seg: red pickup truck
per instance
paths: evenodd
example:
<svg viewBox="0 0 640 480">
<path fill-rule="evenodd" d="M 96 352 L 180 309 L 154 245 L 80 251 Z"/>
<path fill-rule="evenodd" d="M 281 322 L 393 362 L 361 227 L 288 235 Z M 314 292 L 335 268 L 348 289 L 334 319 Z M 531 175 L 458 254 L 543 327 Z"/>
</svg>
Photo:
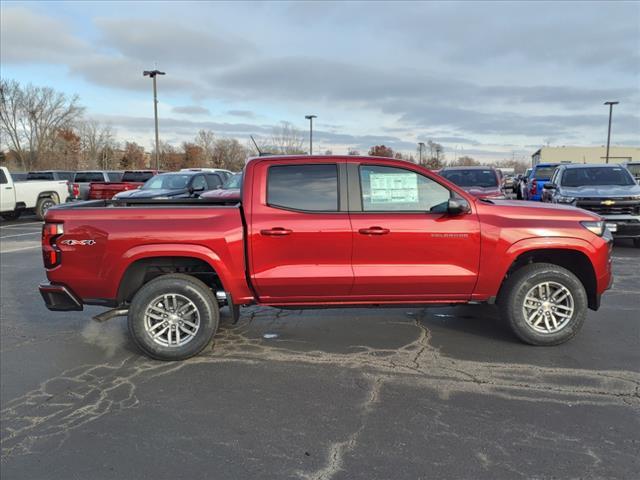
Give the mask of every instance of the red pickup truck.
<svg viewBox="0 0 640 480">
<path fill-rule="evenodd" d="M 148 180 L 160 172 L 153 170 L 130 170 L 124 172 L 119 182 L 90 182 L 88 197 L 91 200 L 105 199 L 110 200 L 118 193 L 125 191 L 136 189 L 143 185 Z"/>
<path fill-rule="evenodd" d="M 589 308 L 598 310 L 601 295 L 611 284 L 611 236 L 600 217 L 585 210 L 564 206 L 502 200 L 478 199 L 443 178 L 415 164 L 384 158 L 341 156 L 272 156 L 251 159 L 244 169 L 240 202 L 231 205 L 208 203 L 206 199 L 94 201 L 53 207 L 47 212 L 42 241 L 44 261 L 49 282 L 39 288 L 49 310 L 82 310 L 83 305 L 102 305 L 113 309 L 96 317 L 101 320 L 127 314 L 130 333 L 141 350 L 153 358 L 168 360 L 184 359 L 199 353 L 210 341 L 218 326 L 220 306 L 228 305 L 235 320 L 240 306 L 256 304 L 284 307 L 412 305 L 483 303 L 497 303 L 519 339 L 534 345 L 554 345 L 567 341 L 579 331 Z"/>
</svg>

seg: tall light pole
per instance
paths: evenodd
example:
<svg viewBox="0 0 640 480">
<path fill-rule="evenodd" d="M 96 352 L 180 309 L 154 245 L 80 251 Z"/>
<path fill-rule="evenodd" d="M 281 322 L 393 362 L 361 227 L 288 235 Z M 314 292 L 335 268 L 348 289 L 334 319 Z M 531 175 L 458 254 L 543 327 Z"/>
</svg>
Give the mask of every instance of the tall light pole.
<svg viewBox="0 0 640 480">
<path fill-rule="evenodd" d="M 310 134 L 309 138 L 310 152 L 309 154 L 312 155 L 313 153 L 313 119 L 318 117 L 315 115 L 306 115 L 304 119 L 308 119 L 310 122 Z"/>
<path fill-rule="evenodd" d="M 424 142 L 420 142 L 418 143 L 419 151 L 419 164 L 422 165 L 423 163 L 423 149 L 425 145 L 425 143 Z"/>
<path fill-rule="evenodd" d="M 610 139 L 611 131 L 612 115 L 612 111 L 613 105 L 619 104 L 619 102 L 617 101 L 607 101 L 609 102 L 604 102 L 604 105 L 609 105 L 609 111 L 608 132 L 607 140 L 606 155 L 606 162 L 608 165 L 609 161 Z"/>
<path fill-rule="evenodd" d="M 159 138 L 158 127 L 157 96 L 156 75 L 165 75 L 165 73 L 158 70 L 152 70 L 150 71 L 144 71 L 142 76 L 148 76 L 152 78 L 153 82 L 154 109 L 155 127 L 155 150 L 156 170 L 159 170 Z"/>
</svg>

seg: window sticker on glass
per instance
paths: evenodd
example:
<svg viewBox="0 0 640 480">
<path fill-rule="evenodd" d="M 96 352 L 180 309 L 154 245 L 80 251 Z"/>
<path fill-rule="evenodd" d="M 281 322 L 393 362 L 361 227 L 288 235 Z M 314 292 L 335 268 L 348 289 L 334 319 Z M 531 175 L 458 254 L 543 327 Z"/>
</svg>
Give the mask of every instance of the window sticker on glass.
<svg viewBox="0 0 640 480">
<path fill-rule="evenodd" d="M 402 203 L 414 203 L 418 201 L 418 191 L 417 176 L 413 173 L 378 173 L 372 172 L 370 175 L 371 197 L 371 204 Z"/>
</svg>

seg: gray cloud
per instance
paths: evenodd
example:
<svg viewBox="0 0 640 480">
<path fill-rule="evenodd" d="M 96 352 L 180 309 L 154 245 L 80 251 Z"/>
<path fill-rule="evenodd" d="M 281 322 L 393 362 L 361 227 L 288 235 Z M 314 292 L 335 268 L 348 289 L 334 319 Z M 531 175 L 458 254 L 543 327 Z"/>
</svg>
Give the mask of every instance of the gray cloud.
<svg viewBox="0 0 640 480">
<path fill-rule="evenodd" d="M 70 32 L 68 26 L 62 21 L 36 13 L 29 9 L 22 7 L 3 7 L 0 17 L 0 38 L 2 46 L 2 62 L 22 64 L 35 62 L 50 63 L 64 62 L 71 56 L 86 52 L 88 45 Z"/>
<path fill-rule="evenodd" d="M 246 118 L 255 118 L 255 113 L 249 110 L 229 110 L 226 112 L 228 115 Z"/>
<path fill-rule="evenodd" d="M 176 106 L 172 108 L 172 112 L 180 114 L 193 115 L 207 115 L 210 113 L 209 109 L 200 106 L 194 105 L 188 105 L 186 106 Z"/>
<path fill-rule="evenodd" d="M 254 52 L 256 48 L 244 39 L 227 33 L 223 38 L 193 26 L 188 27 L 171 18 L 163 19 L 129 19 L 99 18 L 94 21 L 101 33 L 105 43 L 127 57 L 147 62 L 157 62 L 161 69 L 168 65 L 185 66 L 229 64 Z"/>
</svg>

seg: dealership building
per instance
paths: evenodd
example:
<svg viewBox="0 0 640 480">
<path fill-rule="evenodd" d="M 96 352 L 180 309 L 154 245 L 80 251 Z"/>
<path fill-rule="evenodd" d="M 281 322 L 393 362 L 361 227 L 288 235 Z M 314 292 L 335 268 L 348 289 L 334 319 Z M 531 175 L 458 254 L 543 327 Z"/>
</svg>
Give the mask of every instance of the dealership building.
<svg viewBox="0 0 640 480">
<path fill-rule="evenodd" d="M 547 146 L 539 149 L 532 155 L 532 165 L 536 165 L 540 163 L 587 163 L 589 164 L 606 162 L 606 146 L 590 147 L 557 147 Z M 611 146 L 609 152 L 609 163 L 617 163 L 640 162 L 640 147 L 621 147 Z"/>
</svg>

